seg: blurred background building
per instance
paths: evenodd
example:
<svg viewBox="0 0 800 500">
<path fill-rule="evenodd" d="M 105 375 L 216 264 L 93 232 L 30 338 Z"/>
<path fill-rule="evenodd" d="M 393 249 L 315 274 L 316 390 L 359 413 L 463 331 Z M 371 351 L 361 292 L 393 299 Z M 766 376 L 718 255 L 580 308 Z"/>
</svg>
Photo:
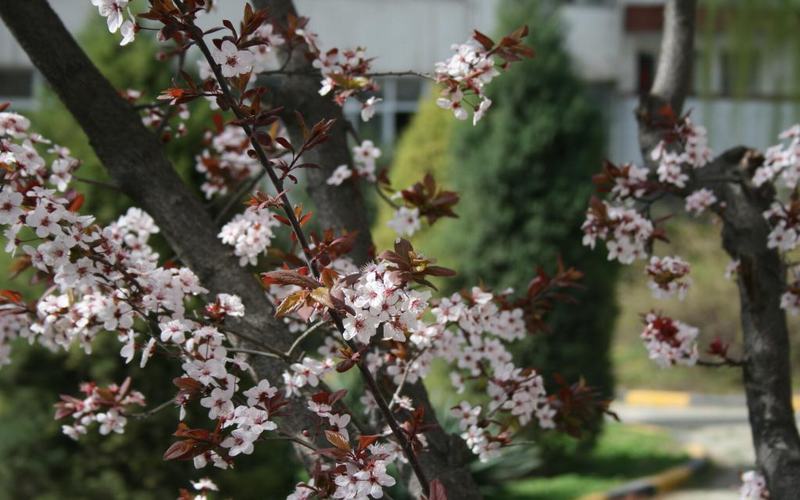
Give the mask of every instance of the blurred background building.
<svg viewBox="0 0 800 500">
<path fill-rule="evenodd" d="M 693 90 L 688 106 L 696 120 L 711 130 L 711 145 L 717 150 L 739 144 L 764 145 L 773 139 L 778 129 L 794 119 L 797 111 L 794 89 L 789 89 L 795 52 L 790 44 L 777 44 L 767 36 L 738 28 L 736 16 L 721 15 L 713 2 L 702 2 Z M 631 118 L 639 93 L 649 87 L 656 68 L 661 30 L 663 0 L 577 0 L 562 2 L 558 10 L 565 30 L 565 42 L 579 75 L 590 84 L 608 119 L 608 154 L 613 161 L 638 160 L 635 123 Z M 356 43 L 367 48 L 368 54 L 375 57 L 374 70 L 429 72 L 435 62 L 448 56 L 451 44 L 468 39 L 473 28 L 492 34 L 495 26 L 498 0 L 296 0 L 298 11 L 312 19 L 311 28 L 318 33 L 324 47 L 349 47 Z M 416 77 L 389 77 L 380 79 L 384 102 L 378 107 L 379 118 L 370 124 L 386 146 L 391 145 L 417 108 L 427 84 Z M 12 100 L 17 108 L 30 107 L 38 75 L 6 27 L 0 25 L 0 100 Z M 50 1 L 71 31 L 79 31 L 94 13 L 89 1 L 54 0 Z M 235 18 L 241 10 L 242 0 L 224 0 L 210 22 L 221 17 Z M 713 27 L 704 26 L 704 19 L 714 18 Z M 355 107 L 346 111 L 356 113 Z"/>
</svg>

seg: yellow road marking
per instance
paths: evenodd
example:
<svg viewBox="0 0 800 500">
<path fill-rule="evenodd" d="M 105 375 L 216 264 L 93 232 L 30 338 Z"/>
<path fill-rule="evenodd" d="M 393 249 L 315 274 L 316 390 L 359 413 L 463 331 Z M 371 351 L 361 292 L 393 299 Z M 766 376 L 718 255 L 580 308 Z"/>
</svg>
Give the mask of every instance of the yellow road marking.
<svg viewBox="0 0 800 500">
<path fill-rule="evenodd" d="M 626 393 L 624 401 L 628 405 L 650 406 L 689 407 L 691 402 L 691 396 L 689 392 L 673 391 L 630 390 Z"/>
</svg>

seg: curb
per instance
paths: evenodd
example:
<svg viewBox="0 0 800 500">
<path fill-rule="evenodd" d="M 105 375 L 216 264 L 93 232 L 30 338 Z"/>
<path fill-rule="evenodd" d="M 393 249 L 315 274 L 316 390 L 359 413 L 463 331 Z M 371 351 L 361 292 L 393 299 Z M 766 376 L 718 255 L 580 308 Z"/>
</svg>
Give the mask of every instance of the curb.
<svg viewBox="0 0 800 500">
<path fill-rule="evenodd" d="M 706 468 L 710 463 L 705 450 L 699 445 L 691 444 L 687 446 L 688 453 L 692 458 L 684 464 L 667 469 L 657 474 L 632 481 L 604 493 L 597 493 L 584 496 L 579 500 L 615 500 L 632 499 L 646 497 L 653 497 L 676 489 L 685 483 L 700 471 Z"/>
<path fill-rule="evenodd" d="M 689 407 L 712 406 L 742 407 L 746 405 L 745 395 L 730 394 L 726 395 L 700 394 L 683 391 L 649 390 L 642 390 L 638 389 L 625 391 L 616 401 L 632 406 L 664 407 L 683 408 Z M 793 407 L 800 410 L 800 395 L 794 395 L 792 399 Z"/>
</svg>

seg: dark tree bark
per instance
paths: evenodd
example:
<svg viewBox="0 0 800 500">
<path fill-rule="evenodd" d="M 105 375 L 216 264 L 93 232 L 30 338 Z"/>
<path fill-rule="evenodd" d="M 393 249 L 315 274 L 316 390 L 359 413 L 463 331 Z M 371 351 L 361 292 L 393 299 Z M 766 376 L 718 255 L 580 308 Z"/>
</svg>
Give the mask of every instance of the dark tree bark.
<svg viewBox="0 0 800 500">
<path fill-rule="evenodd" d="M 758 465 L 766 476 L 772 499 L 795 499 L 800 492 L 800 438 L 795 422 L 791 396 L 791 378 L 788 331 L 785 311 L 780 308 L 780 296 L 786 288 L 786 267 L 778 250 L 766 248 L 770 227 L 762 215 L 776 197 L 773 187 L 755 188 L 750 181 L 753 171 L 763 159 L 757 152 L 740 146 L 723 153 L 710 164 L 695 172 L 684 194 L 704 187 L 713 190 L 720 202 L 714 209 L 723 221 L 722 245 L 731 257 L 740 261 L 738 280 L 744 350 L 743 375 L 750 424 Z M 661 107 L 668 103 L 676 115 L 680 113 L 688 88 L 691 72 L 696 4 L 694 0 L 669 0 L 665 7 L 664 33 L 658 70 L 651 93 L 643 98 L 637 113 L 640 129 L 640 141 L 645 159 L 661 138 L 662 131 L 652 125 Z"/>
<path fill-rule="evenodd" d="M 305 154 L 307 161 L 318 164 L 320 168 L 306 170 L 307 190 L 318 210 L 314 216 L 322 227 L 358 231 L 356 243 L 350 255 L 359 264 L 366 262 L 372 255 L 373 245 L 363 197 L 356 183 L 345 182 L 338 186 L 327 185 L 327 179 L 338 166 L 344 164 L 353 167 L 352 157 L 348 145 L 348 125 L 341 108 L 328 96 L 321 96 L 318 91 L 322 76 L 304 56 L 304 47 L 299 47 L 287 56 L 291 58 L 285 68 L 289 74 L 272 76 L 266 84 L 269 88 L 268 99 L 284 108 L 281 118 L 288 127 L 293 142 L 302 143 L 302 134 L 296 119 L 296 111 L 302 115 L 306 123 L 312 124 L 324 119 L 336 119 L 329 140 Z M 266 9 L 275 22 L 286 25 L 288 16 L 298 17 L 292 0 L 252 0 L 256 7 Z"/>
</svg>

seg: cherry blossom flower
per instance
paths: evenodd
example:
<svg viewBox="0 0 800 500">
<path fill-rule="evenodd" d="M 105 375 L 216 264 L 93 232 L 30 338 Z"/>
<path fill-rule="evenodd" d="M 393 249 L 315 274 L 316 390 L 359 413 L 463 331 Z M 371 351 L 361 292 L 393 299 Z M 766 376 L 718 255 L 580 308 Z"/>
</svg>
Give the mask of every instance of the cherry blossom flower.
<svg viewBox="0 0 800 500">
<path fill-rule="evenodd" d="M 475 111 L 473 115 L 473 126 L 477 125 L 478 121 L 480 121 L 485 114 L 492 105 L 492 101 L 486 97 L 482 97 L 480 103 Z"/>
<path fill-rule="evenodd" d="M 753 182 L 756 186 L 760 186 L 767 182 L 772 182 L 779 174 L 787 188 L 794 189 L 800 180 L 800 136 L 797 132 L 800 125 L 795 125 L 781 133 L 779 138 L 785 142 L 766 149 L 764 164 L 754 171 Z"/>
<path fill-rule="evenodd" d="M 30 120 L 23 116 L 13 112 L 4 111 L 0 113 L 0 136 L 10 136 L 14 138 L 21 138 L 25 135 L 30 126 Z"/>
<path fill-rule="evenodd" d="M 688 289 L 691 284 L 691 280 L 688 276 L 690 269 L 689 264 L 679 257 L 662 257 L 652 256 L 648 265 L 645 271 L 650 279 L 648 285 L 656 298 L 662 299 L 671 297 L 677 294 L 679 299 L 683 300 Z"/>
<path fill-rule="evenodd" d="M 241 429 L 237 429 L 232 431 L 231 435 L 224 440 L 221 444 L 224 448 L 229 448 L 228 453 L 230 456 L 234 457 L 240 454 L 250 455 L 254 450 L 254 442 L 258 436 L 252 431 Z"/>
<path fill-rule="evenodd" d="M 453 408 L 451 411 L 454 416 L 459 419 L 459 425 L 462 431 L 467 429 L 467 428 L 477 424 L 481 411 L 481 407 L 479 406 L 472 407 L 468 402 L 462 401 L 458 406 Z"/>
<path fill-rule="evenodd" d="M 436 102 L 439 107 L 445 109 L 449 109 L 453 111 L 455 118 L 462 121 L 468 119 L 468 111 L 462 106 L 463 94 L 459 88 L 453 91 L 443 91 L 442 96 L 438 98 Z"/>
<path fill-rule="evenodd" d="M 240 257 L 240 266 L 255 265 L 259 256 L 267 250 L 274 236 L 273 228 L 279 225 L 278 221 L 273 218 L 272 214 L 268 208 L 248 207 L 244 213 L 238 214 L 229 222 L 223 226 L 218 236 L 223 243 L 234 246 L 234 254 Z"/>
<path fill-rule="evenodd" d="M 765 478 L 761 473 L 751 470 L 744 472 L 741 476 L 742 484 L 740 488 L 740 498 L 743 500 L 764 500 L 770 498 Z"/>
<path fill-rule="evenodd" d="M 641 336 L 649 353 L 649 357 L 659 365 L 663 367 L 667 367 L 675 364 L 694 365 L 698 357 L 696 340 L 698 335 L 698 329 L 671 318 L 654 313 L 648 313 L 645 317 L 645 328 Z"/>
<path fill-rule="evenodd" d="M 195 490 L 200 491 L 219 491 L 218 486 L 209 478 L 202 478 L 197 481 L 191 481 L 192 486 Z"/>
<path fill-rule="evenodd" d="M 124 46 L 134 41 L 135 35 L 135 24 L 130 20 L 126 20 L 120 27 L 120 32 L 123 37 L 120 42 L 120 46 Z"/>
<path fill-rule="evenodd" d="M 108 28 L 111 33 L 115 33 L 122 25 L 124 20 L 124 12 L 127 7 L 128 0 L 91 0 L 92 5 L 96 6 L 101 16 L 106 17 Z"/>
<path fill-rule="evenodd" d="M 216 303 L 221 311 L 221 312 L 230 317 L 243 317 L 245 313 L 245 309 L 243 304 L 241 298 L 236 295 L 222 293 L 217 295 L 217 299 Z"/>
<path fill-rule="evenodd" d="M 105 413 L 100 413 L 96 415 L 96 420 L 100 425 L 99 431 L 101 435 L 106 435 L 112 432 L 122 434 L 124 430 L 127 420 L 124 416 L 120 415 L 118 411 L 113 409 Z"/>
<path fill-rule="evenodd" d="M 397 209 L 393 218 L 386 224 L 400 236 L 411 236 L 421 228 L 421 222 L 419 216 L 419 208 L 410 208 L 402 206 Z"/>
<path fill-rule="evenodd" d="M 214 61 L 219 65 L 223 76 L 230 78 L 252 71 L 254 58 L 252 53 L 247 50 L 239 50 L 235 44 L 229 40 L 223 40 L 219 48 L 214 45 L 211 50 Z"/>
<path fill-rule="evenodd" d="M 654 230 L 652 222 L 645 218 L 634 209 L 609 205 L 606 201 L 601 203 L 603 204 L 590 207 L 585 221 L 582 226 L 584 234 L 583 241 L 584 245 L 594 248 L 597 239 L 605 240 L 608 253 L 608 260 L 618 259 L 622 264 L 629 264 L 638 259 L 647 257 L 646 246 L 652 235 Z"/>
<path fill-rule="evenodd" d="M 21 207 L 23 201 L 23 197 L 21 193 L 11 190 L 13 189 L 8 185 L 0 187 L 0 224 L 14 224 L 18 222 L 20 217 L 24 212 Z"/>
<path fill-rule="evenodd" d="M 347 165 L 344 164 L 337 167 L 331 175 L 326 181 L 328 185 L 340 185 L 347 179 L 351 177 L 353 173 Z"/>
<path fill-rule="evenodd" d="M 361 113 L 360 114 L 362 121 L 367 122 L 375 115 L 376 110 L 375 105 L 383 100 L 383 99 L 372 96 L 365 101 L 362 105 Z"/>
<path fill-rule="evenodd" d="M 695 191 L 686 198 L 685 205 L 685 210 L 697 216 L 703 213 L 707 209 L 715 204 L 718 200 L 712 191 L 706 188 L 702 188 Z"/>
<path fill-rule="evenodd" d="M 375 176 L 376 161 L 381 155 L 381 150 L 375 146 L 373 142 L 369 140 L 364 140 L 361 144 L 353 147 L 353 157 L 355 170 L 358 175 L 369 181 L 375 181 Z"/>
</svg>

